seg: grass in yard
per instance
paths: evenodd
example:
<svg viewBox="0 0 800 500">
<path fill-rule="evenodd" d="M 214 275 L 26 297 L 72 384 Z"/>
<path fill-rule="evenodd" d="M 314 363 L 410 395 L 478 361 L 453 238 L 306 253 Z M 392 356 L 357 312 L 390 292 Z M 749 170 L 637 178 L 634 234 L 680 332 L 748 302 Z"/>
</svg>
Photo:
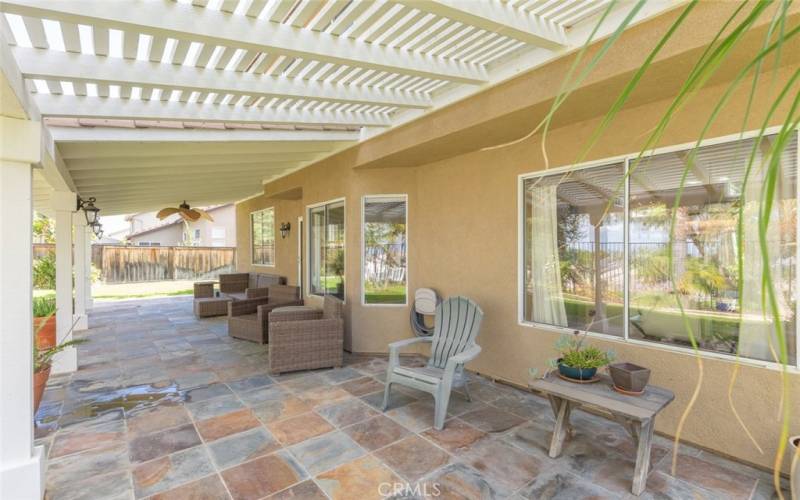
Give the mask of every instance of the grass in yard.
<svg viewBox="0 0 800 500">
<path fill-rule="evenodd" d="M 386 288 L 379 288 L 372 286 L 368 282 L 365 292 L 365 303 L 370 304 L 404 304 L 406 301 L 406 292 L 405 285 L 401 284 L 391 285 Z"/>
<path fill-rule="evenodd" d="M 134 298 L 162 297 L 171 296 L 191 295 L 194 291 L 191 289 L 187 289 L 185 290 L 166 291 L 145 293 L 127 294 L 119 294 L 97 295 L 93 296 L 94 299 L 119 300 Z"/>
<path fill-rule="evenodd" d="M 106 300 L 122 300 L 136 298 L 150 298 L 189 295 L 193 293 L 193 289 L 161 289 L 157 286 L 154 286 L 155 290 L 143 291 L 141 286 L 132 286 L 142 284 L 131 284 L 131 286 L 117 285 L 113 285 L 114 288 L 112 292 L 99 292 L 95 291 L 93 294 L 93 299 Z M 48 290 L 36 289 L 32 292 L 34 297 L 42 297 L 55 296 L 55 290 Z"/>
</svg>

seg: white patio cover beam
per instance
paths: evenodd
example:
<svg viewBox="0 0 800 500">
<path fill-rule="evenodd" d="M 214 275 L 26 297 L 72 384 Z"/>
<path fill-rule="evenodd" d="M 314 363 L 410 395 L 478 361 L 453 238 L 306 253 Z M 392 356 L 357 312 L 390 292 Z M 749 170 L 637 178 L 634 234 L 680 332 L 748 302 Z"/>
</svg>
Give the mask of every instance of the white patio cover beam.
<svg viewBox="0 0 800 500">
<path fill-rule="evenodd" d="M 239 142 L 232 145 L 223 141 L 217 142 L 202 142 L 192 143 L 190 147 L 185 144 L 170 142 L 157 142 L 142 144 L 115 142 L 108 141 L 93 143 L 71 142 L 62 142 L 58 146 L 62 156 L 67 163 L 71 165 L 73 159 L 131 158 L 150 157 L 184 157 L 188 154 L 195 155 L 231 154 L 229 155 L 262 154 L 267 161 L 268 157 L 277 158 L 283 158 L 282 154 L 328 153 L 347 143 L 323 141 L 255 141 Z"/>
<path fill-rule="evenodd" d="M 423 94 L 384 90 L 333 83 L 316 82 L 295 78 L 290 78 L 159 63 L 154 62 L 53 51 L 32 48 L 14 47 L 12 52 L 25 78 L 37 79 L 166 88 L 207 93 L 229 94 L 271 98 L 290 98 L 423 109 L 433 106 L 431 99 Z"/>
<path fill-rule="evenodd" d="M 312 161 L 319 157 L 320 153 L 308 152 L 310 153 L 276 153 L 267 155 L 263 154 L 250 154 L 238 155 L 234 153 L 228 154 L 193 155 L 170 157 L 107 158 L 99 159 L 76 159 L 70 161 L 70 170 L 72 177 L 76 180 L 85 174 L 90 175 L 94 172 L 146 171 L 156 169 L 179 169 L 186 168 L 200 170 L 210 170 L 234 166 L 240 169 L 249 168 L 255 169 L 266 168 L 276 165 L 289 164 Z"/>
<path fill-rule="evenodd" d="M 410 52 L 329 34 L 203 8 L 196 8 L 172 1 L 130 1 L 85 0 L 80 2 L 56 2 L 45 0 L 4 0 L 0 5 L 0 10 L 25 16 L 49 19 L 76 24 L 85 24 L 147 34 L 160 38 L 167 37 L 259 52 L 276 53 L 291 57 L 349 66 L 477 85 L 488 81 L 484 67 L 439 57 L 424 56 Z"/>
<path fill-rule="evenodd" d="M 42 115 L 46 117 L 78 117 L 108 119 L 161 120 L 213 122 L 329 125 L 343 125 L 388 127 L 391 123 L 387 116 L 354 112 L 314 111 L 235 106 L 164 101 L 140 101 L 136 100 L 42 94 L 35 94 L 34 100 Z"/>
<path fill-rule="evenodd" d="M 551 50 L 557 50 L 563 48 L 567 45 L 567 38 L 564 28 L 560 25 L 512 6 L 511 2 L 502 2 L 495 0 L 394 0 L 399 3 L 485 30 L 505 36 L 539 47 Z"/>
<path fill-rule="evenodd" d="M 164 162 L 160 165 L 147 168 L 109 169 L 101 168 L 78 170 L 73 171 L 73 178 L 78 185 L 88 179 L 101 178 L 120 178 L 165 175 L 176 173 L 213 173 L 226 174 L 232 172 L 255 172 L 279 170 L 288 166 L 295 166 L 306 162 L 297 162 L 283 161 L 281 162 L 244 163 L 234 163 L 222 162 L 212 165 L 176 165 Z"/>
<path fill-rule="evenodd" d="M 236 130 L 227 129 L 221 130 L 195 128 L 176 129 L 154 128 L 121 128 L 99 127 L 48 127 L 55 141 L 64 142 L 96 142 L 101 141 L 140 142 L 204 142 L 223 141 L 227 142 L 248 141 L 349 141 L 356 142 L 359 138 L 359 131 L 333 130 Z"/>
</svg>

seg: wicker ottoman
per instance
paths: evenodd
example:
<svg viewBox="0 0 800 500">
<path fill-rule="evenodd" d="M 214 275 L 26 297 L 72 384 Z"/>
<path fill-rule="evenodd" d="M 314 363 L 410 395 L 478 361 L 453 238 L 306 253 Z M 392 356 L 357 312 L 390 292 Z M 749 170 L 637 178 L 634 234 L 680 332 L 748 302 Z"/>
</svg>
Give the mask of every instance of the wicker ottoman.
<svg viewBox="0 0 800 500">
<path fill-rule="evenodd" d="M 222 297 L 213 297 L 209 298 L 200 298 L 194 299 L 194 313 L 197 318 L 217 316 L 227 315 L 228 309 L 228 303 L 231 302 L 231 298 Z"/>
</svg>

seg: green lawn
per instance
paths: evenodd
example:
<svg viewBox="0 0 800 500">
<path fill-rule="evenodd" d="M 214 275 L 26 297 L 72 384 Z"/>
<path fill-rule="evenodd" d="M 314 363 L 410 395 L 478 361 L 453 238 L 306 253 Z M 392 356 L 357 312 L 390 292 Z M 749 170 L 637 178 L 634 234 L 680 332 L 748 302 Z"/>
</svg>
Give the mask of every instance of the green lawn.
<svg viewBox="0 0 800 500">
<path fill-rule="evenodd" d="M 103 300 L 122 300 L 136 298 L 165 297 L 171 296 L 190 295 L 193 293 L 192 282 L 184 280 L 182 281 L 177 280 L 173 281 L 164 281 L 158 282 L 113 284 L 95 283 L 92 286 L 92 295 L 94 299 Z M 51 296 L 55 295 L 55 290 L 35 289 L 33 293 L 35 297 Z"/>
<path fill-rule="evenodd" d="M 372 286 L 368 283 L 365 292 L 365 304 L 404 304 L 406 300 L 406 292 L 405 285 L 401 284 L 390 285 L 388 288 L 379 288 Z"/>
</svg>

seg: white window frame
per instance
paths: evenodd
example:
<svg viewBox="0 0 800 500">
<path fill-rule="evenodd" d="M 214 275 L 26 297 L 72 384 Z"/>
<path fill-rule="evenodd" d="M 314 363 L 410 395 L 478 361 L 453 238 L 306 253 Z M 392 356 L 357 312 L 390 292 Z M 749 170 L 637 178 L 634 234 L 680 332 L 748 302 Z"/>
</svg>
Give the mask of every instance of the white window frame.
<svg viewBox="0 0 800 500">
<path fill-rule="evenodd" d="M 639 157 L 639 151 L 573 165 L 568 165 L 520 174 L 517 180 L 517 319 L 519 326 L 560 333 L 574 333 L 576 329 L 534 322 L 524 319 L 525 292 L 524 273 L 525 266 L 524 257 L 525 253 L 524 184 L 526 180 L 624 162 L 624 173 L 628 171 L 629 163 Z M 624 183 L 624 270 L 624 328 L 622 337 L 598 332 L 587 331 L 578 329 L 582 334 L 599 339 L 658 350 L 664 350 L 695 357 L 698 353 L 703 358 L 720 360 L 780 371 L 784 369 L 784 365 L 779 363 L 748 358 L 719 352 L 699 350 L 695 353 L 694 348 L 672 344 L 651 342 L 629 337 L 629 313 L 628 309 L 629 271 L 628 267 L 629 225 L 629 182 Z M 730 143 L 753 138 L 759 136 L 760 130 L 753 130 L 744 132 L 706 139 L 700 142 L 699 147 Z M 800 373 L 800 300 L 796 300 L 795 336 L 796 342 L 795 365 L 785 365 L 786 370 L 791 373 Z M 649 150 L 642 158 L 668 153 L 691 150 L 698 146 L 697 141 Z M 800 207 L 800 127 L 795 129 L 797 150 L 798 171 L 796 183 L 797 190 L 795 194 L 798 205 Z M 798 218 L 796 265 L 800 269 L 800 216 Z M 763 136 L 776 134 L 781 130 L 782 126 L 774 126 L 764 129 Z M 794 286 L 796 291 L 800 288 L 800 276 Z"/>
<path fill-rule="evenodd" d="M 262 209 L 252 211 L 249 215 L 250 250 L 251 256 L 251 266 L 274 268 L 276 267 L 277 255 L 277 240 L 275 232 L 275 223 L 276 219 L 275 215 L 276 211 L 274 206 L 270 206 Z M 254 215 L 271 209 L 273 213 L 273 241 L 274 249 L 273 262 L 269 264 L 256 263 L 254 257 L 254 250 L 253 217 Z"/>
<path fill-rule="evenodd" d="M 312 228 L 310 211 L 315 208 L 340 202 L 343 204 L 344 218 L 344 241 L 345 283 L 344 295 L 342 302 L 346 304 L 347 292 L 347 285 L 348 281 L 346 276 L 347 270 L 347 206 L 346 197 L 341 197 L 306 205 L 304 218 L 305 232 L 305 252 L 306 256 L 305 263 L 305 285 L 306 290 L 304 291 L 305 297 L 324 297 L 324 295 L 310 292 L 312 288 L 311 277 L 311 260 L 310 255 L 311 249 L 310 245 L 311 241 L 311 232 Z"/>
<path fill-rule="evenodd" d="M 409 234 L 408 214 L 409 210 L 407 194 L 375 194 L 362 196 L 361 205 L 361 217 L 360 236 L 361 240 L 360 251 L 360 287 L 361 305 L 365 307 L 408 307 L 409 273 L 409 261 L 410 245 L 408 245 L 409 239 Z M 405 204 L 405 234 L 406 246 L 405 295 L 405 299 L 403 303 L 391 304 L 368 304 L 365 300 L 365 259 L 364 257 L 366 248 L 365 241 L 365 206 L 368 201 L 381 199 L 390 200 L 402 200 Z"/>
</svg>

